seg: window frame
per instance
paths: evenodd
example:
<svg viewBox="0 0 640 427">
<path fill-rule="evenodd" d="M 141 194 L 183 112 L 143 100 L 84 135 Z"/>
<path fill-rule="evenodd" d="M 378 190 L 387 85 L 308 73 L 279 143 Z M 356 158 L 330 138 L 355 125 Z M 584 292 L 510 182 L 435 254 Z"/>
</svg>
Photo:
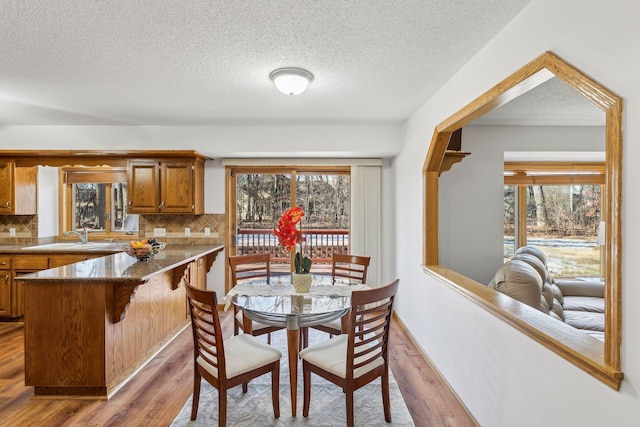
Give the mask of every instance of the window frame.
<svg viewBox="0 0 640 427">
<path fill-rule="evenodd" d="M 95 183 L 106 184 L 107 188 L 105 200 L 106 212 L 107 215 L 114 215 L 111 211 L 112 205 L 112 184 L 117 183 L 127 183 L 127 173 L 126 168 L 121 167 L 101 166 L 94 167 L 74 166 L 66 166 L 59 169 L 60 208 L 59 217 L 59 239 L 64 240 L 75 240 L 76 236 L 64 236 L 65 231 L 76 230 L 73 226 L 74 222 L 73 216 L 74 208 L 73 204 L 74 200 L 73 185 L 83 183 Z M 123 237 L 127 233 L 124 231 L 115 231 L 111 230 L 111 218 L 105 224 L 105 230 L 95 231 L 91 232 L 92 237 L 105 239 L 117 237 Z"/>
<path fill-rule="evenodd" d="M 527 187 L 531 185 L 552 186 L 591 185 L 599 185 L 601 189 L 601 214 L 605 212 L 607 196 L 606 191 L 606 167 L 605 162 L 504 162 L 504 186 L 515 186 L 516 197 L 515 202 L 515 235 L 514 244 L 516 249 L 527 245 Z M 601 264 L 601 276 L 605 275 Z"/>
</svg>

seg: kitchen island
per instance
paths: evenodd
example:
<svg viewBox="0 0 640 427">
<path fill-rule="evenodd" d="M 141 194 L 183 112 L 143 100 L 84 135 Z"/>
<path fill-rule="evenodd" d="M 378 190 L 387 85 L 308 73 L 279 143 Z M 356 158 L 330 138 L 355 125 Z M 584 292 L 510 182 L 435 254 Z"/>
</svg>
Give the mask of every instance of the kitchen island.
<svg viewBox="0 0 640 427">
<path fill-rule="evenodd" d="M 151 358 L 189 323 L 184 280 L 206 288 L 206 274 L 223 246 L 171 245 L 148 261 L 139 261 L 122 252 L 47 270 L 15 278 L 24 283 L 25 313 L 25 385 L 34 387 L 35 395 L 85 396 L 107 398 L 120 388 L 131 375 Z"/>
</svg>

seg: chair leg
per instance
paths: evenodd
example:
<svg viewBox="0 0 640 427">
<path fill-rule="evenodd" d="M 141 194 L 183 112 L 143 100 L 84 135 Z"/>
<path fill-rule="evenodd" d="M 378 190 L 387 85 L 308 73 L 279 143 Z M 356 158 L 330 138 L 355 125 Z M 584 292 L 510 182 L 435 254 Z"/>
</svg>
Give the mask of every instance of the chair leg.
<svg viewBox="0 0 640 427">
<path fill-rule="evenodd" d="M 304 327 L 300 328 L 300 341 L 299 350 L 303 350 L 304 348 L 308 347 L 308 343 L 309 331 L 308 327 Z"/>
<path fill-rule="evenodd" d="M 219 416 L 218 427 L 225 427 L 226 425 L 227 398 L 227 390 L 219 389 Z"/>
<path fill-rule="evenodd" d="M 246 383 L 242 383 L 242 389 L 243 393 L 247 393 L 248 389 L 248 382 L 244 382 Z"/>
<path fill-rule="evenodd" d="M 274 414 L 274 418 L 280 418 L 279 391 L 279 384 L 280 366 L 280 362 L 276 361 L 274 364 L 274 368 L 271 374 L 272 378 L 272 402 Z"/>
<path fill-rule="evenodd" d="M 387 423 L 391 423 L 390 399 L 389 386 L 389 380 L 388 371 L 381 377 L 382 393 L 383 406 L 385 419 Z"/>
<path fill-rule="evenodd" d="M 198 410 L 200 393 L 201 377 L 197 370 L 197 367 L 194 366 L 194 385 L 192 401 L 192 405 L 191 420 L 196 420 Z"/>
<path fill-rule="evenodd" d="M 346 407 L 347 427 L 354 427 L 354 391 L 352 390 L 347 390 L 346 393 Z"/>
<path fill-rule="evenodd" d="M 311 371 L 306 365 L 306 363 L 303 359 L 303 417 L 308 417 L 310 405 L 311 376 Z"/>
<path fill-rule="evenodd" d="M 271 334 L 270 331 L 267 335 L 267 344 L 269 344 L 270 346 L 271 342 Z"/>
<path fill-rule="evenodd" d="M 236 316 L 238 313 L 239 312 L 237 307 L 235 305 L 234 308 L 234 319 L 233 317 L 234 325 L 234 336 L 239 334 L 239 332 L 241 328 L 240 322 L 238 320 Z"/>
</svg>

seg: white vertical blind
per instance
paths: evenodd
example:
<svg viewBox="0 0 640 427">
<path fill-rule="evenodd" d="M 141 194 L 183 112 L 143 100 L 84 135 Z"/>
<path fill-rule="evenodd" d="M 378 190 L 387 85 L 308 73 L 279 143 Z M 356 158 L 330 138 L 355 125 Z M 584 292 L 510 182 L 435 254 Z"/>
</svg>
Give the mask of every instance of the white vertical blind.
<svg viewBox="0 0 640 427">
<path fill-rule="evenodd" d="M 367 284 L 372 287 L 380 287 L 381 272 L 381 166 L 351 165 L 351 215 L 350 248 L 351 253 L 356 255 L 371 256 L 367 277 Z"/>
</svg>

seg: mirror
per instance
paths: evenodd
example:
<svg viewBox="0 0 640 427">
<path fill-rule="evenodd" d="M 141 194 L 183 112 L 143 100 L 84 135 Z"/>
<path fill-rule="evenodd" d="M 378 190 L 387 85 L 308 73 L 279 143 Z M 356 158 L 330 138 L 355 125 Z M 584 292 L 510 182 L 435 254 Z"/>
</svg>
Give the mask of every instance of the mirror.
<svg viewBox="0 0 640 427">
<path fill-rule="evenodd" d="M 622 100 L 550 52 L 546 52 L 516 72 L 436 127 L 424 166 L 425 210 L 424 260 L 427 270 L 447 278 L 477 302 L 602 381 L 617 389 L 623 376 L 620 370 L 620 254 L 621 140 L 621 122 Z M 443 173 L 441 168 L 452 133 L 471 124 L 489 124 L 500 116 L 516 118 L 530 111 L 532 99 L 539 97 L 540 91 L 555 98 L 562 111 L 554 113 L 549 105 L 541 104 L 537 108 L 543 111 L 548 110 L 554 120 L 561 120 L 563 104 L 577 97 L 586 99 L 592 106 L 585 106 L 585 117 L 595 116 L 605 128 L 592 127 L 593 145 L 583 144 L 584 151 L 606 151 L 605 182 L 606 194 L 603 201 L 602 217 L 606 225 L 606 242 L 603 253 L 606 303 L 605 308 L 606 329 L 604 345 L 569 334 L 542 316 L 533 325 L 513 308 L 500 304 L 500 299 L 486 289 L 486 278 L 493 275 L 500 259 L 487 262 L 489 270 L 481 274 L 483 280 L 474 279 L 465 269 L 469 264 L 455 266 L 455 257 L 445 241 L 440 242 L 444 227 L 446 233 L 458 232 L 456 225 L 463 229 L 464 219 L 452 210 L 454 197 L 460 197 L 457 191 L 448 198 L 441 195 L 450 172 Z M 477 166 L 497 180 L 503 179 L 504 156 L 488 157 L 488 162 L 475 162 Z M 488 230 L 493 240 L 486 245 L 502 244 L 502 221 L 497 221 L 495 230 Z M 470 156 L 482 157 L 489 148 L 478 145 L 478 151 Z M 500 153 L 519 150 L 502 147 Z M 518 137 L 511 138 L 514 147 L 520 142 Z M 498 108 L 514 99 L 507 109 Z M 468 197 L 478 197 L 476 192 Z M 520 107 L 529 104 L 526 109 Z"/>
</svg>

